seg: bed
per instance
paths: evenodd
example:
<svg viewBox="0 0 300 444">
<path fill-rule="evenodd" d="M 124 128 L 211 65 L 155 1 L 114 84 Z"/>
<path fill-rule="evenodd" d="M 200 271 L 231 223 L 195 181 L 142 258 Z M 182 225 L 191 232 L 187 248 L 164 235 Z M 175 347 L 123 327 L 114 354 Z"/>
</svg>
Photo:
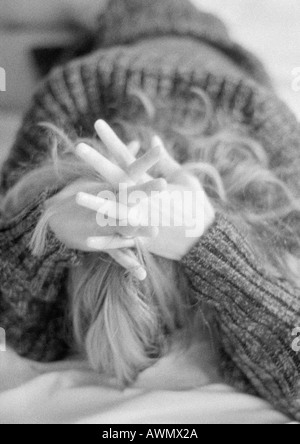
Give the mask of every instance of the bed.
<svg viewBox="0 0 300 444">
<path fill-rule="evenodd" d="M 122 390 L 111 380 L 106 380 L 92 372 L 82 360 L 70 360 L 56 364 L 42 365 L 23 360 L 10 350 L 0 354 L 0 424 L 213 424 L 285 424 L 289 419 L 274 410 L 262 400 L 239 393 L 220 382 L 206 385 L 204 376 L 200 368 L 203 368 L 203 359 L 206 363 L 206 369 L 215 372 L 215 368 L 207 357 L 205 344 L 193 344 L 189 350 L 182 352 L 175 345 L 168 355 L 142 374 L 132 387 Z"/>
<path fill-rule="evenodd" d="M 175 343 L 169 354 L 150 369 L 141 374 L 137 382 L 131 387 L 125 390 L 120 390 L 113 381 L 105 380 L 91 371 L 83 361 L 78 359 L 47 365 L 37 364 L 20 358 L 11 349 L 0 353 L 0 424 L 55 424 L 59 423 L 88 424 L 220 424 L 285 424 L 289 419 L 274 410 L 262 400 L 239 393 L 219 381 L 206 384 L 197 362 L 206 358 L 208 372 L 215 372 L 204 344 L 192 344 L 188 351 L 181 352 Z M 300 92 L 293 91 L 292 86 L 293 76 L 292 72 L 300 63 L 298 48 L 300 44 L 300 32 L 298 28 L 297 11 L 300 15 L 300 6 L 298 0 L 276 0 L 276 6 L 272 0 L 193 0 L 211 10 L 217 11 L 229 21 L 237 38 L 259 54 L 265 61 L 270 70 L 275 73 L 275 84 L 280 94 L 300 117 Z M 6 156 L 20 121 L 20 114 L 13 110 L 6 112 L 0 108 L 0 163 Z"/>
</svg>

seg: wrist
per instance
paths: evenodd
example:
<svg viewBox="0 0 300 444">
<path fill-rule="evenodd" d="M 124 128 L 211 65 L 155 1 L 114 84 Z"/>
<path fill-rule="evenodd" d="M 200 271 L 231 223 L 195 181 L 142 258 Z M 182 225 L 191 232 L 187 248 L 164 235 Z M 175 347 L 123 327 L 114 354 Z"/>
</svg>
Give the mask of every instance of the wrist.
<svg viewBox="0 0 300 444">
<path fill-rule="evenodd" d="M 210 202 L 208 198 L 207 197 L 205 204 L 205 219 L 203 234 L 205 234 L 211 227 L 214 223 L 216 219 L 216 212 L 214 208 Z"/>
<path fill-rule="evenodd" d="M 204 205 L 204 214 L 202 222 L 198 226 L 195 230 L 187 231 L 186 234 L 186 241 L 183 249 L 178 259 L 180 261 L 187 255 L 188 255 L 193 248 L 198 244 L 200 240 L 210 229 L 214 225 L 216 218 L 216 212 L 210 202 L 206 197 Z"/>
</svg>

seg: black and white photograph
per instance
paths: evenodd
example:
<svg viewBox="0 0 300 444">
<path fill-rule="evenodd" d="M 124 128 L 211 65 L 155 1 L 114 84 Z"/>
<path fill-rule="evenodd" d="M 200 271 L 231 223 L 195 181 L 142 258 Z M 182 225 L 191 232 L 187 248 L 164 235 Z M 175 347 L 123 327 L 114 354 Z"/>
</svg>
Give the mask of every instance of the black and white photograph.
<svg viewBox="0 0 300 444">
<path fill-rule="evenodd" d="M 200 425 L 300 425 L 300 2 L 296 0 L 0 0 L 0 425 L 97 425 L 96 439 L 121 439 L 133 442 L 143 439 L 201 439 Z"/>
</svg>

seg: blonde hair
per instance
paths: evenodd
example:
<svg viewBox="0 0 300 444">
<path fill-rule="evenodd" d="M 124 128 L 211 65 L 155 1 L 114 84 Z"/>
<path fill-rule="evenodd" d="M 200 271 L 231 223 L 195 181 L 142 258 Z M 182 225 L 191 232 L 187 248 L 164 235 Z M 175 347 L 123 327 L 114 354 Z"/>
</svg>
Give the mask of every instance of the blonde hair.
<svg viewBox="0 0 300 444">
<path fill-rule="evenodd" d="M 167 148 L 186 169 L 198 177 L 216 210 L 226 215 L 241 229 L 245 232 L 256 255 L 266 266 L 268 272 L 296 281 L 298 274 L 300 235 L 297 230 L 299 211 L 299 196 L 295 194 L 287 180 L 282 180 L 283 173 L 271 169 L 268 156 L 263 146 L 227 121 L 225 112 L 215 112 L 204 93 L 198 90 L 193 92 L 202 104 L 202 112 L 187 122 L 183 120 L 174 127 L 173 123 L 166 124 L 151 102 L 139 92 L 135 94 L 141 101 L 146 111 L 142 117 L 113 122 L 114 128 L 125 141 L 140 140 L 144 151 L 148 150 L 153 134 L 159 133 L 165 142 Z M 179 265 L 153 256 L 137 247 L 135 254 L 144 262 L 148 272 L 148 279 L 143 283 L 139 282 L 104 254 L 90 254 L 85 256 L 81 265 L 70 271 L 69 287 L 73 318 L 74 333 L 78 346 L 84 350 L 93 368 L 102 373 L 115 377 L 123 384 L 131 383 L 141 371 L 149 366 L 164 353 L 168 345 L 168 339 L 176 329 L 188 326 L 196 310 L 191 310 L 192 301 L 184 275 Z M 99 185 L 107 186 L 97 175 L 74 156 L 74 145 L 65 134 L 47 123 L 46 128 L 54 134 L 51 155 L 44 165 L 26 175 L 7 195 L 4 204 L 7 211 L 17 211 L 42 189 L 56 187 L 60 189 L 80 178 Z M 59 208 L 55 205 L 47 210 L 38 224 L 32 243 L 34 254 L 42 254 L 46 230 L 49 219 Z M 87 141 L 102 152 L 105 148 L 96 140 Z M 300 174 L 294 164 L 289 173 Z"/>
</svg>

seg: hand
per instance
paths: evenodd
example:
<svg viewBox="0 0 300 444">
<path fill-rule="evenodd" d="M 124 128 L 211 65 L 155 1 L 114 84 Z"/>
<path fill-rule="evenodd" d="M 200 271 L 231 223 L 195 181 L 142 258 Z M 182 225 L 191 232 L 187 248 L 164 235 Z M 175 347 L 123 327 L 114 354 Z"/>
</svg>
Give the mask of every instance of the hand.
<svg viewBox="0 0 300 444">
<path fill-rule="evenodd" d="M 150 227 L 151 223 L 145 215 L 149 216 L 161 222 L 158 236 L 151 239 L 147 239 L 140 236 L 140 241 L 144 243 L 151 253 L 173 260 L 181 260 L 190 250 L 213 222 L 215 217 L 215 212 L 198 180 L 184 171 L 182 167 L 168 154 L 161 140 L 157 136 L 153 140 L 152 151 L 138 160 L 118 138 L 109 126 L 104 121 L 98 121 L 95 126 L 99 136 L 105 144 L 116 161 L 116 165 L 111 166 L 111 176 L 114 176 L 114 181 L 126 182 L 129 176 L 136 184 L 143 183 L 131 189 L 143 191 L 146 181 L 152 179 L 141 166 L 147 157 L 151 160 L 151 153 L 159 156 L 159 161 L 155 164 L 158 174 L 169 181 L 164 193 L 154 199 L 149 195 L 149 199 L 143 199 L 135 209 L 138 208 L 141 218 L 141 224 L 146 227 Z M 101 214 L 103 202 L 94 196 L 81 195 L 78 203 Z M 90 153 L 81 156 L 88 164 L 94 164 L 99 155 L 90 147 Z M 96 249 L 101 247 L 101 239 L 99 245 L 96 237 L 90 237 L 88 241 L 89 245 L 93 244 Z M 172 199 L 174 191 L 177 198 Z M 164 221 L 171 222 L 164 225 Z M 184 202 L 186 197 L 189 202 Z M 139 237 L 137 232 L 134 237 Z M 146 166 L 151 167 L 150 162 Z M 191 217 L 194 210 L 194 217 Z M 130 198 L 130 188 L 128 194 Z"/>
<path fill-rule="evenodd" d="M 132 165 L 132 178 L 122 170 L 88 146 L 82 144 L 77 147 L 78 156 L 85 159 L 104 179 L 105 185 L 101 181 L 89 182 L 79 180 L 64 189 L 46 203 L 46 210 L 50 211 L 51 216 L 49 220 L 50 227 L 60 241 L 69 248 L 89 252 L 102 251 L 108 254 L 122 266 L 132 272 L 138 279 L 142 280 L 146 278 L 146 272 L 129 249 L 136 247 L 135 237 L 157 236 L 157 230 L 150 227 L 142 227 L 137 220 L 135 212 L 125 205 L 111 206 L 109 202 L 102 198 L 101 202 L 102 206 L 96 217 L 94 212 L 82 205 L 77 205 L 87 198 L 90 203 L 96 198 L 99 208 L 99 193 L 107 193 L 116 194 L 116 185 L 123 181 L 134 189 L 133 177 L 138 171 L 145 177 L 147 170 L 157 162 L 159 158 L 158 152 L 154 150 Z M 164 189 L 165 181 L 159 180 L 150 180 L 142 186 L 146 194 Z M 109 219 L 111 223 L 107 223 L 107 216 Z M 96 239 L 96 246 L 94 241 L 91 237 Z"/>
</svg>

